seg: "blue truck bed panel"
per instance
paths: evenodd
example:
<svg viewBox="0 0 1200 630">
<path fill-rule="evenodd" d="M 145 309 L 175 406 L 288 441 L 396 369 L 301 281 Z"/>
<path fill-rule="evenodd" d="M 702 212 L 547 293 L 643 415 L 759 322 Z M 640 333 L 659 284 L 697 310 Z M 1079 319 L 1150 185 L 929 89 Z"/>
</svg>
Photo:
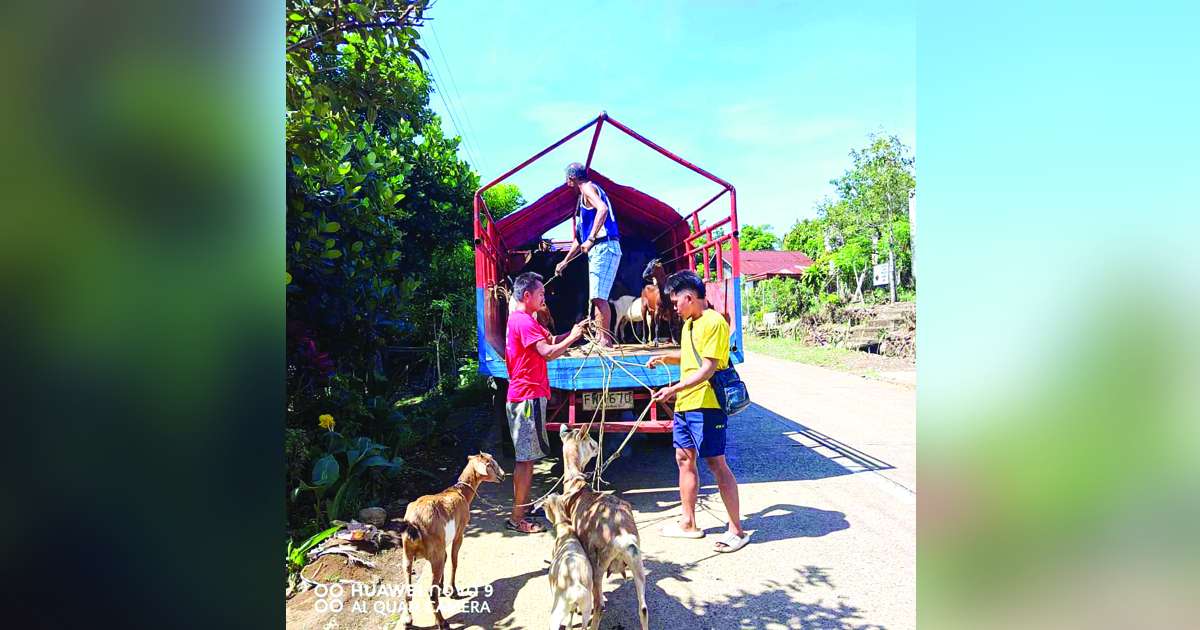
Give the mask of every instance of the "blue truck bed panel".
<svg viewBox="0 0 1200 630">
<path fill-rule="evenodd" d="M 644 366 L 651 354 L 641 355 L 627 355 L 616 359 L 621 366 L 614 366 L 607 360 L 599 356 L 583 357 L 565 357 L 549 362 L 548 369 L 551 387 L 566 390 L 598 390 L 604 388 L 608 369 L 613 369 L 609 385 L 611 389 L 639 388 L 644 384 L 651 387 L 661 387 L 679 380 L 679 367 L 674 365 L 648 369 Z M 508 379 L 508 374 L 502 357 L 492 357 L 480 365 L 481 372 L 499 378 Z"/>
</svg>

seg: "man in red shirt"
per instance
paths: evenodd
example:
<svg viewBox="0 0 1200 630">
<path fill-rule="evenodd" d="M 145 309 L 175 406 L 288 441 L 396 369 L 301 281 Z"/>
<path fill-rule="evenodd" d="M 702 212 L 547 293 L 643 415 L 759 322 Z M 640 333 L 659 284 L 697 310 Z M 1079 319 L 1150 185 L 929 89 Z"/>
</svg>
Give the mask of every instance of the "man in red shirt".
<svg viewBox="0 0 1200 630">
<path fill-rule="evenodd" d="M 525 520 L 525 506 L 531 485 L 533 462 L 544 457 L 549 449 L 545 424 L 545 412 L 550 393 L 547 363 L 563 354 L 584 333 L 585 322 L 577 323 L 570 332 L 554 337 L 532 315 L 545 304 L 545 292 L 541 275 L 526 272 L 515 279 L 513 285 L 514 310 L 509 315 L 506 340 L 506 364 L 509 376 L 506 410 L 508 425 L 514 447 L 516 464 L 513 472 L 514 506 L 505 527 L 525 534 L 546 531 L 542 525 Z"/>
</svg>

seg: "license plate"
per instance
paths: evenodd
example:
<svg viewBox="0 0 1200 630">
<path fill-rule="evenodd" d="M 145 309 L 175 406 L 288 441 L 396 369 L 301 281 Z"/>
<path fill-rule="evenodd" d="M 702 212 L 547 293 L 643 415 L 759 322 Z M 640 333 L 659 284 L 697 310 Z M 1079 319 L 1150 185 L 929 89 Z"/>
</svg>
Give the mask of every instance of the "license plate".
<svg viewBox="0 0 1200 630">
<path fill-rule="evenodd" d="M 604 407 L 609 410 L 618 409 L 633 409 L 633 392 L 629 391 L 621 392 L 608 392 Z M 582 392 L 582 409 L 585 411 L 595 411 L 600 405 L 600 401 L 604 395 L 603 392 Z"/>
</svg>

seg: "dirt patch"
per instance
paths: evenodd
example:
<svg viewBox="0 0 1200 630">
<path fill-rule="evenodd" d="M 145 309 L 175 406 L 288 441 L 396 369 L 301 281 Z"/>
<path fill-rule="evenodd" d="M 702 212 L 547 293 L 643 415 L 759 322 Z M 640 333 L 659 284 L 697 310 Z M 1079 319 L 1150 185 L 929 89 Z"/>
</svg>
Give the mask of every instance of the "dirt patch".
<svg viewBox="0 0 1200 630">
<path fill-rule="evenodd" d="M 343 577 L 338 587 L 320 591 L 310 589 L 296 595 L 285 603 L 285 627 L 315 629 L 333 627 L 341 629 L 378 628 L 398 621 L 403 596 L 399 590 L 403 578 L 400 551 L 388 548 L 372 558 L 376 568 L 350 567 L 336 561 L 346 559 L 333 556 L 324 556 L 311 566 L 321 563 L 331 571 L 342 570 L 359 578 Z M 419 560 L 415 567 L 417 580 L 428 564 Z M 413 599 L 429 600 L 427 593 L 417 592 Z M 345 581 L 353 580 L 357 585 Z M 311 569 L 306 568 L 306 576 Z"/>
<path fill-rule="evenodd" d="M 916 369 L 916 363 L 915 358 L 889 356 L 864 352 L 855 351 L 844 354 L 843 364 L 847 371 L 868 375 L 872 371 L 881 372 L 912 371 Z"/>
<path fill-rule="evenodd" d="M 774 357 L 846 372 L 873 379 L 909 386 L 916 386 L 915 357 L 895 357 L 829 346 L 810 345 L 802 341 L 785 337 L 759 337 L 748 334 L 745 338 L 747 350 Z"/>
<path fill-rule="evenodd" d="M 388 518 L 401 518 L 407 504 L 417 497 L 442 491 L 454 483 L 465 465 L 467 457 L 483 450 L 485 445 L 494 442 L 491 435 L 496 429 L 490 402 L 485 401 L 461 409 L 453 413 L 445 428 L 430 443 L 428 447 L 406 457 L 405 464 L 398 477 L 396 487 L 402 489 L 402 494 L 381 506 L 388 512 Z"/>
<path fill-rule="evenodd" d="M 346 581 L 366 583 L 374 583 L 378 576 L 372 569 L 352 562 L 344 556 L 331 554 L 320 557 L 315 561 L 305 566 L 301 573 L 306 579 L 323 584 Z"/>
<path fill-rule="evenodd" d="M 763 336 L 787 338 L 801 342 L 809 346 L 815 346 L 861 350 L 874 354 L 913 360 L 915 356 L 916 318 L 916 304 L 912 302 L 897 302 L 886 304 L 857 304 L 828 308 L 773 327 L 759 325 L 750 327 L 750 332 Z"/>
<path fill-rule="evenodd" d="M 358 565 L 339 555 L 326 555 L 307 565 L 302 572 L 305 577 L 319 583 L 339 583 L 345 608 L 339 611 L 332 611 L 328 605 L 333 599 L 327 591 L 322 598 L 311 588 L 296 594 L 285 602 L 286 625 L 290 628 L 324 628 L 332 621 L 341 629 L 382 627 L 399 619 L 398 604 L 403 600 L 395 590 L 402 581 L 400 552 L 394 548 L 386 548 L 370 558 L 374 568 Z M 396 498 L 383 505 L 390 518 L 401 517 L 408 503 L 417 497 L 442 491 L 453 484 L 465 465 L 467 456 L 478 452 L 486 444 L 493 442 L 496 428 L 489 401 L 481 402 L 457 409 L 451 413 L 443 429 L 419 450 L 406 456 L 405 465 L 393 485 L 400 492 Z M 421 559 L 414 567 L 416 580 L 428 571 L 428 563 Z M 413 599 L 427 603 L 417 605 L 428 606 L 428 592 L 417 592 Z M 350 608 L 354 602 L 360 606 L 357 610 Z"/>
</svg>

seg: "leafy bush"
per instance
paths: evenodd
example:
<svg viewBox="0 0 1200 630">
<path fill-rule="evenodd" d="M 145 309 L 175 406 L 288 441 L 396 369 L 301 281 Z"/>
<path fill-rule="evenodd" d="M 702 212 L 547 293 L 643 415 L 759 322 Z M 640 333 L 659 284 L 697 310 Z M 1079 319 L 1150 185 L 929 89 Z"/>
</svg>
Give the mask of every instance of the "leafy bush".
<svg viewBox="0 0 1200 630">
<path fill-rule="evenodd" d="M 286 168 L 287 433 L 288 493 L 311 492 L 317 497 L 310 515 L 302 502 L 288 512 L 293 528 L 310 531 L 314 523 L 339 514 L 366 485 L 356 481 L 363 474 L 370 480 L 399 460 L 384 455 L 384 443 L 413 448 L 434 429 L 435 415 L 401 411 L 398 401 L 435 385 L 451 391 L 459 385 L 458 357 L 475 347 L 471 206 L 479 176 L 456 156 L 460 139 L 447 137 L 429 105 L 431 81 L 421 66 L 420 34 L 412 21 L 399 25 L 393 3 L 373 0 L 349 4 L 318 0 L 288 0 L 288 50 L 286 54 Z M 341 444 L 314 425 L 318 413 L 336 413 L 341 435 L 360 436 Z M 349 21 L 396 25 L 358 30 L 339 28 Z M 404 15 L 422 15 L 427 1 L 409 2 Z"/>
<path fill-rule="evenodd" d="M 347 492 L 367 470 L 374 468 L 395 472 L 403 466 L 403 460 L 397 455 L 390 459 L 385 456 L 387 447 L 366 437 L 346 438 L 339 433 L 330 430 L 326 437 L 329 442 L 328 450 L 313 464 L 311 483 L 302 482 L 293 490 L 292 497 L 294 501 L 304 492 L 312 492 L 315 496 L 318 519 L 321 513 L 322 500 L 328 492 L 334 492 L 333 496 L 325 505 L 325 521 L 331 521 L 341 516 Z"/>
</svg>

